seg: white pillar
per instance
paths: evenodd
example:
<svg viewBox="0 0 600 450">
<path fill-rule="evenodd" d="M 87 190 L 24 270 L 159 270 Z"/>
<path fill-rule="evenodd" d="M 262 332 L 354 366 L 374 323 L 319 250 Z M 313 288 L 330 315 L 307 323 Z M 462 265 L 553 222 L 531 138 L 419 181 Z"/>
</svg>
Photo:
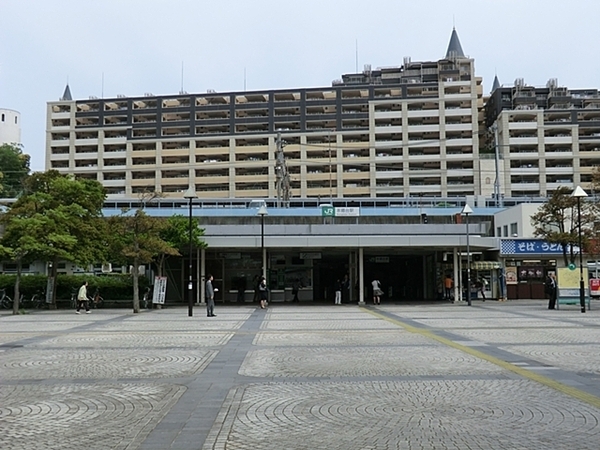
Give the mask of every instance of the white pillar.
<svg viewBox="0 0 600 450">
<path fill-rule="evenodd" d="M 196 305 L 200 305 L 202 296 L 201 290 L 202 282 L 201 278 L 200 257 L 200 252 L 201 252 L 200 248 L 197 248 L 196 261 L 196 266 L 197 270 L 196 275 Z"/>
<path fill-rule="evenodd" d="M 358 254 L 359 262 L 358 260 L 359 268 L 359 294 L 358 305 L 364 306 L 365 304 L 364 299 L 365 295 L 364 290 L 364 249 L 360 246 Z"/>
<path fill-rule="evenodd" d="M 200 289 L 201 296 L 200 301 L 201 304 L 205 304 L 205 289 L 206 267 L 206 253 L 204 248 L 203 247 L 200 251 L 201 256 L 200 259 L 201 273 L 201 277 L 199 277 Z"/>
<path fill-rule="evenodd" d="M 454 298 L 455 302 L 462 300 L 461 294 L 462 290 L 461 269 L 460 264 L 460 259 L 458 255 L 458 249 L 455 247 L 453 250 L 453 257 L 454 279 Z"/>
</svg>

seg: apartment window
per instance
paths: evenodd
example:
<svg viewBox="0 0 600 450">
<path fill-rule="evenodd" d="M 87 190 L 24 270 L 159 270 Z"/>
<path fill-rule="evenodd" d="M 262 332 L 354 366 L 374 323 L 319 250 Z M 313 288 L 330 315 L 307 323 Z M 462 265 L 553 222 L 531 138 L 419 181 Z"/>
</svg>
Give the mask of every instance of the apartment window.
<svg viewBox="0 0 600 450">
<path fill-rule="evenodd" d="M 504 237 L 508 237 L 508 225 L 504 225 L 503 228 L 503 235 Z"/>
<path fill-rule="evenodd" d="M 511 236 L 517 236 L 518 234 L 518 224 L 516 223 L 511 223 L 510 226 L 510 232 Z"/>
<path fill-rule="evenodd" d="M 496 230 L 496 237 L 501 237 L 502 235 L 501 230 L 502 232 L 501 227 L 497 227 Z"/>
<path fill-rule="evenodd" d="M 6 121 L 5 120 L 5 114 L 3 113 L 1 117 L 2 122 Z"/>
</svg>

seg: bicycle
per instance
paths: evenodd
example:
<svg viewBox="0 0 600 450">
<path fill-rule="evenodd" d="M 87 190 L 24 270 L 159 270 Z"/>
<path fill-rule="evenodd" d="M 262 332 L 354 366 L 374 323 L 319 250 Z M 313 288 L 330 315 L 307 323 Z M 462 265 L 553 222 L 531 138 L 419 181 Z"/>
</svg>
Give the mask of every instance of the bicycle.
<svg viewBox="0 0 600 450">
<path fill-rule="evenodd" d="M 4 309 L 12 309 L 13 307 L 13 299 L 6 294 L 6 290 L 4 289 L 0 289 L 0 306 Z"/>
<path fill-rule="evenodd" d="M 32 299 L 27 300 L 22 297 L 20 304 L 21 307 L 26 308 L 38 309 L 42 309 L 46 307 L 46 299 L 45 292 L 41 291 L 37 291 L 31 298 Z"/>
<path fill-rule="evenodd" d="M 142 300 L 142 306 L 146 309 L 152 309 L 152 297 L 153 297 L 152 293 L 152 289 L 149 287 L 147 287 Z"/>
<path fill-rule="evenodd" d="M 78 289 L 74 288 L 71 291 L 70 305 L 71 309 L 76 309 L 77 307 L 77 299 Z"/>
<path fill-rule="evenodd" d="M 90 303 L 90 307 L 95 309 L 102 308 L 104 305 L 104 301 L 103 297 L 99 294 L 99 289 L 96 289 L 94 293 L 91 297 L 87 297 Z"/>
</svg>

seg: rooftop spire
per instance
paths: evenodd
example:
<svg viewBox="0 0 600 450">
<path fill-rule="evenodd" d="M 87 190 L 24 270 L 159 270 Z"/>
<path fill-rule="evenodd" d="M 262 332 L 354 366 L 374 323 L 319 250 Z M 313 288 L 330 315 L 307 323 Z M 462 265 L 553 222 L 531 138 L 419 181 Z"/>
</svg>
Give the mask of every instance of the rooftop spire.
<svg viewBox="0 0 600 450">
<path fill-rule="evenodd" d="M 465 57 L 458 35 L 455 28 L 453 29 L 448 47 L 445 58 Z"/>
<path fill-rule="evenodd" d="M 500 83 L 497 76 L 496 74 L 493 83 L 493 85 L 491 91 L 492 93 L 497 89 L 501 87 Z"/>
<path fill-rule="evenodd" d="M 59 99 L 62 101 L 71 101 L 73 100 L 69 86 L 68 82 L 61 98 Z"/>
</svg>

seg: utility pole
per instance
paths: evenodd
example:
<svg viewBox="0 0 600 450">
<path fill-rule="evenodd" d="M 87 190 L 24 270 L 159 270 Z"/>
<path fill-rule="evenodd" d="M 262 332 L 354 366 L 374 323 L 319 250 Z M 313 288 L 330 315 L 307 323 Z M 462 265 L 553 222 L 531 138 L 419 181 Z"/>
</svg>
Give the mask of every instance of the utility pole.
<svg viewBox="0 0 600 450">
<path fill-rule="evenodd" d="M 289 206 L 290 192 L 291 187 L 290 184 L 290 179 L 286 164 L 283 148 L 283 143 L 280 132 L 278 132 L 276 142 L 277 147 L 275 171 L 276 175 L 277 201 L 277 206 L 280 207 L 285 206 L 285 207 Z"/>
</svg>

